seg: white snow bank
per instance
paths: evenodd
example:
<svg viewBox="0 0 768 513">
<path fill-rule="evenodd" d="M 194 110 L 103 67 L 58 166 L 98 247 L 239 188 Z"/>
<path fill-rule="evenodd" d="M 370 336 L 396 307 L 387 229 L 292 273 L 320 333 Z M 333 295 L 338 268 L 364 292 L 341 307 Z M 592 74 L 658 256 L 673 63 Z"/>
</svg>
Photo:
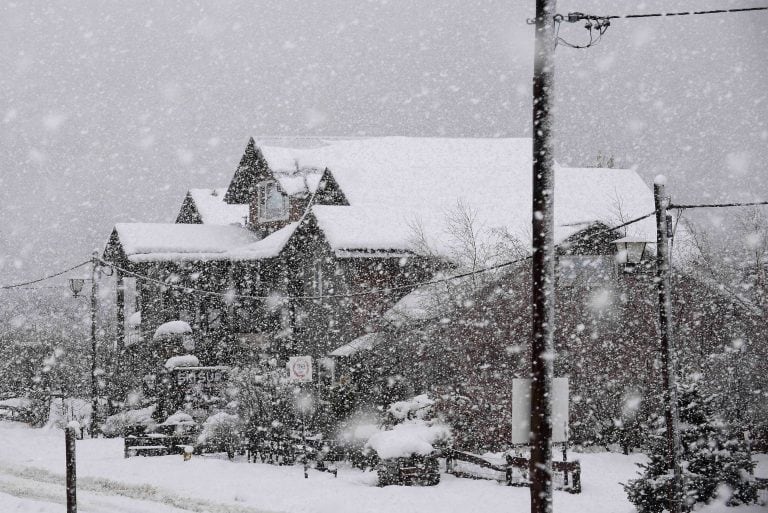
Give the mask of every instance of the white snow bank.
<svg viewBox="0 0 768 513">
<path fill-rule="evenodd" d="M 391 404 L 388 411 L 393 417 L 402 420 L 409 418 L 409 416 L 413 416 L 420 418 L 426 414 L 435 401 L 429 398 L 427 394 L 422 394 L 404 401 L 399 401 Z"/>
<path fill-rule="evenodd" d="M 366 447 L 374 450 L 380 458 L 384 459 L 410 456 L 414 454 L 419 455 L 428 455 L 434 450 L 434 445 L 443 442 L 447 442 L 451 437 L 451 432 L 448 426 L 437 423 L 430 423 L 417 419 L 396 425 L 393 429 L 386 431 L 381 431 L 370 437 Z"/>
<path fill-rule="evenodd" d="M 192 334 L 192 327 L 185 321 L 176 320 L 164 323 L 157 328 L 153 336 L 153 339 L 157 339 L 161 337 L 176 335 Z"/>
<path fill-rule="evenodd" d="M 192 355 L 182 355 L 180 356 L 175 356 L 170 358 L 165 362 L 164 367 L 169 370 L 172 370 L 178 367 L 199 367 L 199 360 L 196 356 Z"/>
</svg>

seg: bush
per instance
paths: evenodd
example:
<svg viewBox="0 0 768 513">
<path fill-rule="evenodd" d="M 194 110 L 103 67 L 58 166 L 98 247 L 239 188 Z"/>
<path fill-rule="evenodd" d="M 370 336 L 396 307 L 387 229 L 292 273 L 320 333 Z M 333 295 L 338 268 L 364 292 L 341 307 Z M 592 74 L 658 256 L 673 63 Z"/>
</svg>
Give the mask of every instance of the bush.
<svg viewBox="0 0 768 513">
<path fill-rule="evenodd" d="M 208 417 L 204 423 L 198 441 L 208 452 L 226 452 L 229 459 L 233 458 L 237 450 L 242 444 L 242 432 L 241 421 L 239 417 L 225 412 L 220 412 Z"/>
</svg>

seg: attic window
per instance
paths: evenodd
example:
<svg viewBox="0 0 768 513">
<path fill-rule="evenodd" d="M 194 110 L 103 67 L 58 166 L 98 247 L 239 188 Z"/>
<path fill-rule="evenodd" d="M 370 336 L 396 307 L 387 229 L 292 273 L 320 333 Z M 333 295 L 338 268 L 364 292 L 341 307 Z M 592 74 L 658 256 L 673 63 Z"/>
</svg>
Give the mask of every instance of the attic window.
<svg viewBox="0 0 768 513">
<path fill-rule="evenodd" d="M 280 191 L 275 181 L 263 182 L 257 185 L 257 195 L 258 217 L 259 221 L 271 221 L 286 220 L 288 217 L 289 198 Z"/>
</svg>

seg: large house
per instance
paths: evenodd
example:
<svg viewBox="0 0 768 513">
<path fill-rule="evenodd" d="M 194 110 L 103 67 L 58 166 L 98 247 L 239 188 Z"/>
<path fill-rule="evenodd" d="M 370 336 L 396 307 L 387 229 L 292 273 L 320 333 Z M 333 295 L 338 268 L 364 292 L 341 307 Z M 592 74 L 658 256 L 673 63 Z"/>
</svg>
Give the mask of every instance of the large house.
<svg viewBox="0 0 768 513">
<path fill-rule="evenodd" d="M 184 320 L 192 324 L 203 363 L 238 363 L 243 359 L 280 361 L 291 355 L 308 354 L 318 358 L 366 344 L 390 311 L 419 284 L 434 278 L 509 260 L 515 251 L 529 251 L 531 209 L 531 141 L 527 139 L 468 139 L 385 137 L 362 138 L 250 141 L 229 186 L 189 190 L 174 224 L 120 223 L 114 227 L 103 258 L 117 267 L 118 346 L 151 343 L 151 333 L 165 321 Z M 654 210 L 651 190 L 634 170 L 556 167 L 555 236 L 561 258 L 572 270 L 613 264 L 614 239 L 627 235 L 640 240 L 655 241 L 653 219 L 646 219 L 618 233 L 604 229 Z M 134 288 L 135 306 L 125 304 L 125 288 Z M 600 232 L 599 241 L 589 238 Z"/>
</svg>

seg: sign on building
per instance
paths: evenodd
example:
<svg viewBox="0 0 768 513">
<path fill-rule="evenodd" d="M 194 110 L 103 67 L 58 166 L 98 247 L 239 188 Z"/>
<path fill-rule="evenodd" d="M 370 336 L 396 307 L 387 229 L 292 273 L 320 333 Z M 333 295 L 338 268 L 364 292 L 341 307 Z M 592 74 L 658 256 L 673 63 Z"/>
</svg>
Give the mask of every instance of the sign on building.
<svg viewBox="0 0 768 513">
<path fill-rule="evenodd" d="M 512 444 L 530 444 L 530 439 L 531 379 L 516 379 L 513 382 L 512 392 L 513 396 L 512 417 Z M 568 378 L 553 378 L 551 405 L 552 411 L 552 443 L 563 443 L 567 441 L 568 434 L 569 390 Z"/>
<path fill-rule="evenodd" d="M 229 368 L 224 366 L 212 366 L 210 367 L 178 367 L 172 370 L 173 379 L 178 389 L 188 395 L 194 392 L 203 394 L 209 396 L 217 396 L 222 395 L 226 386 L 228 380 Z"/>
<path fill-rule="evenodd" d="M 290 357 L 287 365 L 289 376 L 289 380 L 295 382 L 311 382 L 313 379 L 313 368 L 311 356 L 298 356 L 294 357 Z"/>
</svg>

